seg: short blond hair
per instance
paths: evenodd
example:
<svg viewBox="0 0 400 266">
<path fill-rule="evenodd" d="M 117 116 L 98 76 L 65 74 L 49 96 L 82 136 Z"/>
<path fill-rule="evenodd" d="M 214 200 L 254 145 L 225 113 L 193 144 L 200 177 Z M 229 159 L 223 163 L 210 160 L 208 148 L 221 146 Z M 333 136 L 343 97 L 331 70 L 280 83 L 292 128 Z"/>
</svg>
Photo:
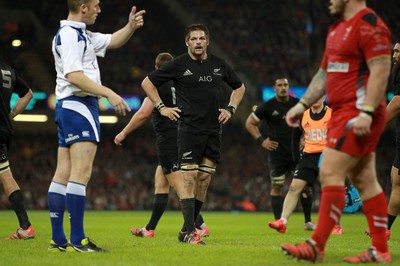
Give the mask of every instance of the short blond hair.
<svg viewBox="0 0 400 266">
<path fill-rule="evenodd" d="M 90 4 L 92 0 L 68 0 L 68 5 L 69 11 L 73 13 L 77 13 L 78 12 L 81 5 L 83 4 L 88 5 Z"/>
<path fill-rule="evenodd" d="M 163 52 L 158 54 L 155 60 L 155 64 L 157 68 L 159 68 L 164 64 L 173 59 L 173 56 L 171 54 L 166 52 Z"/>
</svg>

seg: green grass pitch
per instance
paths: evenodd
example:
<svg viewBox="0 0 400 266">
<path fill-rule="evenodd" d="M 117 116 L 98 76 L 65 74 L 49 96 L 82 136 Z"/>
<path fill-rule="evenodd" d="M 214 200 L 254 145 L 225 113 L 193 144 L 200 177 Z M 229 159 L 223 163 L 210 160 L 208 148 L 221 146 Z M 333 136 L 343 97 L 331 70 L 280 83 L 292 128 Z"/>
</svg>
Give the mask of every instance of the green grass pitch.
<svg viewBox="0 0 400 266">
<path fill-rule="evenodd" d="M 288 229 L 284 235 L 268 228 L 266 222 L 273 220 L 273 213 L 213 212 L 202 213 L 210 230 L 210 237 L 204 238 L 207 245 L 203 246 L 198 245 L 194 246 L 177 242 L 177 234 L 182 224 L 182 213 L 166 211 L 159 223 L 154 238 L 146 239 L 131 236 L 129 229 L 133 227 L 141 227 L 146 224 L 150 216 L 150 212 L 142 211 L 87 211 L 85 217 L 85 233 L 101 247 L 109 249 L 109 253 L 84 254 L 72 252 L 62 253 L 52 253 L 47 251 L 51 236 L 51 230 L 48 211 L 29 211 L 30 219 L 38 236 L 32 240 L 5 241 L 2 239 L 12 233 L 17 228 L 17 219 L 13 211 L 0 211 L 0 265 L 72 265 L 76 266 L 93 265 L 144 265 L 148 266 L 157 265 L 238 265 L 242 266 L 261 265 L 309 265 L 311 263 L 288 258 L 280 250 L 280 244 L 284 242 L 295 243 L 303 241 L 309 237 L 312 233 L 303 230 L 303 214 L 294 214 L 290 219 Z M 342 261 L 343 256 L 355 255 L 367 249 L 370 245 L 370 239 L 363 233 L 366 226 L 366 220 L 362 214 L 342 216 L 342 224 L 346 234 L 340 236 L 334 235 L 330 237 L 325 253 L 325 259 L 322 265 L 345 265 Z M 392 229 L 392 234 L 389 243 L 393 260 L 392 265 L 400 265 L 400 221 L 396 221 Z M 65 229 L 68 237 L 69 233 L 69 222 L 65 217 Z M 317 218 L 314 212 L 313 219 Z"/>
</svg>

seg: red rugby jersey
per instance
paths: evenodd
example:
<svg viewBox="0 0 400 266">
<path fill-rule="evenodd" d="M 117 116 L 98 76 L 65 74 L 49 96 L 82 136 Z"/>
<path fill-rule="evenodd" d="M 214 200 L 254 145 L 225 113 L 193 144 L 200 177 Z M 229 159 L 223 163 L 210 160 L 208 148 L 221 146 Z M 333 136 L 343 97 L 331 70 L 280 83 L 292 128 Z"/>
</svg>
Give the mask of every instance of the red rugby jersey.
<svg viewBox="0 0 400 266">
<path fill-rule="evenodd" d="M 338 108 L 350 108 L 361 107 L 365 99 L 365 91 L 367 82 L 369 75 L 369 71 L 366 62 L 373 57 L 386 54 L 390 56 L 391 52 L 391 35 L 390 31 L 383 21 L 376 14 L 372 9 L 366 8 L 359 12 L 349 20 L 340 19 L 330 27 L 326 40 L 325 52 L 320 67 L 327 70 L 327 79 L 326 88 L 329 106 L 333 109 Z M 383 100 L 381 104 L 386 104 Z"/>
</svg>

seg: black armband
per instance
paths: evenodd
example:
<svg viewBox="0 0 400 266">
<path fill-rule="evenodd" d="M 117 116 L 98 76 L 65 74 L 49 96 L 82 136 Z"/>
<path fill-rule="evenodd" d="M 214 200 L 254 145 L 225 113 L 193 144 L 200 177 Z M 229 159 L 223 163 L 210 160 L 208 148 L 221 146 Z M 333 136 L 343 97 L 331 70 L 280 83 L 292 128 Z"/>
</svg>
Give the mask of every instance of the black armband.
<svg viewBox="0 0 400 266">
<path fill-rule="evenodd" d="M 310 108 L 308 104 L 304 99 L 300 99 L 298 103 L 304 106 L 305 109 L 309 109 Z"/>
<path fill-rule="evenodd" d="M 235 107 L 231 105 L 229 105 L 225 108 L 231 115 L 232 117 L 235 112 Z"/>
<path fill-rule="evenodd" d="M 262 136 L 260 136 L 255 140 L 261 145 L 263 143 L 264 139 Z"/>
</svg>

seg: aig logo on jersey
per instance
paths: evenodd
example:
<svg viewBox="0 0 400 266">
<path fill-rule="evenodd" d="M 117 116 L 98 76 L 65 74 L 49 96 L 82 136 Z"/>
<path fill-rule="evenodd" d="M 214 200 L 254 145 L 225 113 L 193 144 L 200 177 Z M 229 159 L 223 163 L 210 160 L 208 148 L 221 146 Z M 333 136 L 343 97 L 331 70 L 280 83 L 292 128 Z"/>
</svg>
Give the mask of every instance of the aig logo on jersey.
<svg viewBox="0 0 400 266">
<path fill-rule="evenodd" d="M 212 82 L 212 77 L 210 76 L 200 76 L 199 78 L 199 82 Z"/>
</svg>

